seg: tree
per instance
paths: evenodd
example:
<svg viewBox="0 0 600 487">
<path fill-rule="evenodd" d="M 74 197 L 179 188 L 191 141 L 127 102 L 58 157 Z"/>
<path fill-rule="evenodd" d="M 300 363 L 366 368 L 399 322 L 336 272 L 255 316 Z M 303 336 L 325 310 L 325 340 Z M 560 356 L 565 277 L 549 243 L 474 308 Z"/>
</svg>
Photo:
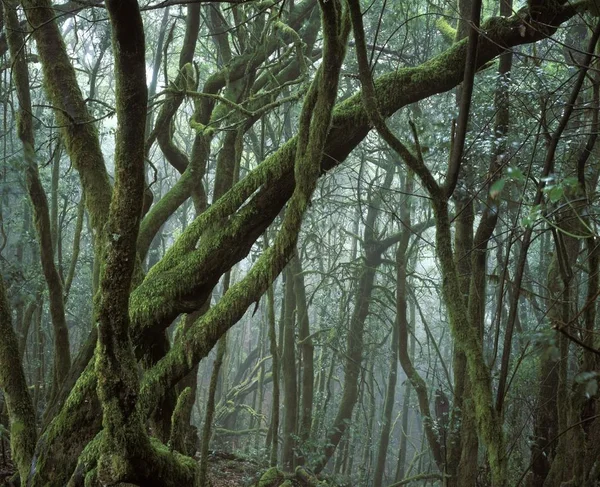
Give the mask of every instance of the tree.
<svg viewBox="0 0 600 487">
<path fill-rule="evenodd" d="M 211 444 L 246 453 L 309 484 L 319 475 L 340 475 L 379 486 L 397 482 L 437 478 L 449 485 L 511 485 L 532 470 L 532 485 L 595 482 L 595 463 L 597 374 L 594 305 L 598 295 L 594 196 L 599 176 L 594 155 L 598 124 L 598 86 L 592 63 L 600 30 L 589 28 L 588 2 L 554 5 L 531 3 L 514 13 L 509 2 L 500 3 L 500 17 L 479 18 L 496 11 L 498 4 L 458 1 L 459 21 L 434 22 L 447 6 L 438 2 L 362 5 L 357 0 L 289 3 L 141 3 L 131 0 L 52 5 L 46 0 L 26 0 L 3 5 L 1 51 L 9 56 L 0 89 L 5 97 L 0 235 L 2 258 L 2 388 L 11 431 L 12 453 L 23 485 L 182 485 L 208 482 Z M 432 419 L 434 389 L 449 392 L 449 422 Z M 201 466 L 193 460 L 195 430 L 202 426 Z M 527 434 L 534 436 L 530 467 L 515 457 L 528 451 Z M 537 279 L 548 256 L 552 256 L 545 284 Z M 547 315 L 549 333 L 536 335 Z M 533 341 L 545 353 L 529 356 Z M 23 180 L 28 198 L 18 193 Z"/>
</svg>

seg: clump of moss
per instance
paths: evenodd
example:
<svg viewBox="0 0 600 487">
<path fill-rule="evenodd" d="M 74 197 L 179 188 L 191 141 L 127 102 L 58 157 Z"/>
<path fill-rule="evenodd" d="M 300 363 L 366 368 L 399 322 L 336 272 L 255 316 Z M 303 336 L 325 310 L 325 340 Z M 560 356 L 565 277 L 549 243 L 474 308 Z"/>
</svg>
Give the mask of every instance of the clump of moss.
<svg viewBox="0 0 600 487">
<path fill-rule="evenodd" d="M 275 467 L 272 467 L 266 471 L 261 477 L 256 487 L 275 487 L 279 485 L 284 479 L 284 474 L 280 470 Z"/>
<path fill-rule="evenodd" d="M 99 485 L 97 477 L 97 470 L 94 468 L 85 475 L 84 486 L 87 487 L 95 487 Z"/>
</svg>

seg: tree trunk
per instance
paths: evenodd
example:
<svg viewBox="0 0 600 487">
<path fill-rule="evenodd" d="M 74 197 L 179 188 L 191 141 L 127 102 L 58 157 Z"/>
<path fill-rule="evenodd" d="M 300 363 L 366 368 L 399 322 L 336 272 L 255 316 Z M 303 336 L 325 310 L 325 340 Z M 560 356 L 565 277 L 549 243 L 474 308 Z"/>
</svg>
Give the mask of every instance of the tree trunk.
<svg viewBox="0 0 600 487">
<path fill-rule="evenodd" d="M 0 388 L 4 394 L 4 398 L 8 411 L 10 427 L 11 450 L 15 464 L 19 472 L 21 479 L 26 479 L 29 473 L 34 452 L 36 439 L 36 418 L 19 356 L 18 342 L 12 327 L 11 312 L 7 298 L 3 279 L 0 278 L 0 334 L 1 338 L 0 343 Z"/>
<path fill-rule="evenodd" d="M 296 344 L 295 339 L 295 325 L 296 295 L 294 287 L 294 276 L 293 271 L 289 265 L 284 273 L 285 279 L 284 321 L 282 361 L 282 372 L 284 388 L 284 394 L 283 401 L 284 409 L 282 465 L 286 471 L 293 471 L 295 464 L 295 457 L 297 430 L 298 412 L 296 356 L 295 351 Z"/>
<path fill-rule="evenodd" d="M 308 314 L 308 309 L 303 271 L 301 262 L 297 250 L 295 255 L 291 262 L 292 270 L 294 274 L 294 285 L 296 296 L 297 317 L 298 325 L 298 336 L 302 358 L 303 367 L 302 372 L 301 395 L 301 403 L 299 423 L 299 431 L 300 447 L 302 452 L 298 459 L 300 465 L 304 463 L 304 457 L 308 443 L 311 438 L 311 427 L 313 416 L 314 388 L 314 349 L 310 333 L 310 328 Z"/>
</svg>

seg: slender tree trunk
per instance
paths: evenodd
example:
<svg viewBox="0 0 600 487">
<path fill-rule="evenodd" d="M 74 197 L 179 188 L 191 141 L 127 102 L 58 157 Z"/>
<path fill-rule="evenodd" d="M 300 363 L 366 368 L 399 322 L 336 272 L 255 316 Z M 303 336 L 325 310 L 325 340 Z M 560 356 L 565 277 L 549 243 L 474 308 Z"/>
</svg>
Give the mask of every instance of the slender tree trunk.
<svg viewBox="0 0 600 487">
<path fill-rule="evenodd" d="M 215 410 L 215 398 L 219 374 L 227 348 L 227 334 L 219 340 L 217 347 L 217 352 L 212 371 L 208 393 L 201 443 L 200 456 L 200 462 L 199 483 L 200 487 L 204 487 L 209 485 L 207 476 L 208 470 L 208 457 L 210 440 L 212 435 L 212 426 Z"/>
<path fill-rule="evenodd" d="M 404 388 L 404 395 L 402 405 L 400 438 L 398 455 L 398 459 L 395 477 L 395 483 L 403 480 L 405 476 L 408 439 L 410 433 L 409 428 L 409 411 L 412 388 L 410 380 L 406 380 Z M 414 326 L 415 322 L 414 303 L 411 307 L 411 315 L 410 326 L 412 330 L 410 338 L 410 348 L 408 356 L 412 363 L 414 360 L 415 346 L 416 338 L 415 340 Z"/>
<path fill-rule="evenodd" d="M 379 442 L 376 462 L 373 479 L 373 487 L 381 487 L 383 480 L 390 437 L 393 410 L 395 403 L 398 361 L 398 346 L 399 336 L 397 321 L 395 321 L 392 334 L 392 341 L 390 347 L 390 370 L 388 376 L 388 380 L 385 399 L 383 409 L 383 414 L 380 439 Z"/>
<path fill-rule="evenodd" d="M 284 470 L 293 471 L 295 464 L 295 458 L 298 412 L 296 356 L 295 349 L 295 325 L 296 295 L 294 287 L 294 273 L 289 265 L 285 272 L 285 287 L 283 340 L 282 363 L 282 372 L 284 388 L 284 395 L 283 400 L 284 410 L 282 462 Z"/>
<path fill-rule="evenodd" d="M 270 451 L 270 465 L 274 467 L 277 463 L 278 453 L 279 415 L 280 392 L 279 377 L 279 372 L 280 368 L 279 361 L 279 348 L 277 343 L 274 302 L 274 296 L 273 285 L 268 287 L 267 296 L 267 310 L 269 329 L 270 350 L 272 359 L 273 389 L 271 425 L 270 429 L 271 433 L 271 443 L 267 443 L 267 451 Z M 269 440 L 268 434 L 266 439 Z"/>
<path fill-rule="evenodd" d="M 311 427 L 313 416 L 314 388 L 314 349 L 310 333 L 310 329 L 305 285 L 303 271 L 301 262 L 297 252 L 291 262 L 292 270 L 294 274 L 294 284 L 296 296 L 296 300 L 298 327 L 298 335 L 303 363 L 301 389 L 301 402 L 299 424 L 299 431 L 300 447 L 303 451 L 307 448 L 311 435 Z M 302 454 L 298 459 L 298 464 L 303 464 L 305 460 Z"/>
<path fill-rule="evenodd" d="M 325 447 L 323 457 L 314 465 L 315 472 L 319 473 L 327 464 L 344 434 L 346 430 L 358 398 L 359 388 L 358 383 L 361 367 L 363 350 L 365 322 L 369 314 L 369 310 L 376 272 L 382 258 L 381 254 L 388 247 L 381 247 L 375 239 L 375 229 L 381 205 L 381 197 L 378 195 L 373 197 L 368 212 L 365 224 L 364 239 L 365 250 L 364 262 L 359 271 L 355 305 L 350 321 L 350 325 L 347 334 L 347 347 L 345 365 L 344 385 L 340 405 Z M 394 169 L 390 167 L 387 171 L 382 187 L 385 189 L 390 187 L 394 174 Z"/>
<path fill-rule="evenodd" d="M 390 361 L 391 362 L 384 408 L 382 428 L 374 476 L 373 487 L 381 487 L 386 463 L 386 458 L 389 444 L 392 415 L 395 402 L 395 398 L 400 342 L 400 319 L 394 320 L 392 337 Z M 401 265 L 403 269 L 406 269 L 408 259 L 407 252 L 411 234 L 410 232 L 411 222 L 411 204 L 410 197 L 409 196 L 401 207 L 400 214 L 404 227 L 396 254 L 396 264 Z M 414 189 L 413 181 L 414 177 L 410 172 L 406 177 L 403 186 L 403 190 L 408 196 L 412 193 Z M 405 282 L 397 282 L 398 286 L 406 285 L 406 270 L 397 274 L 397 278 L 403 279 Z"/>
</svg>

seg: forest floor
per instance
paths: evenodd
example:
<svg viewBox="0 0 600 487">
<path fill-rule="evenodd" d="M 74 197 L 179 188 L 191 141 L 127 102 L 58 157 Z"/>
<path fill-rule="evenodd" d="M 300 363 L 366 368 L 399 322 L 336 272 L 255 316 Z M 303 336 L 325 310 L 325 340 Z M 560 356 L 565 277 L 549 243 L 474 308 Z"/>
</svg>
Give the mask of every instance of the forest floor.
<svg viewBox="0 0 600 487">
<path fill-rule="evenodd" d="M 0 486 L 10 485 L 8 480 L 15 474 L 15 470 L 10 460 L 5 462 L 0 459 Z"/>
<path fill-rule="evenodd" d="M 258 480 L 263 469 L 255 462 L 226 452 L 218 451 L 211 453 L 209 461 L 209 477 L 212 487 L 241 487 L 250 486 Z M 5 452 L 5 456 L 0 456 L 0 487 L 10 485 L 9 480 L 15 473 L 15 469 L 10 459 Z"/>
<path fill-rule="evenodd" d="M 256 485 L 261 475 L 266 469 L 262 467 L 255 461 L 223 451 L 214 451 L 210 453 L 209 462 L 209 479 L 211 487 L 247 487 Z M 0 487 L 12 485 L 8 480 L 15 474 L 15 468 L 5 451 L 5 455 L 0 455 Z M 290 479 L 291 485 L 298 486 L 304 486 L 305 484 L 297 482 L 295 479 Z"/>
<path fill-rule="evenodd" d="M 209 458 L 209 478 L 213 487 L 219 487 L 248 486 L 257 481 L 261 470 L 260 466 L 256 462 L 222 451 L 213 451 Z"/>
</svg>

